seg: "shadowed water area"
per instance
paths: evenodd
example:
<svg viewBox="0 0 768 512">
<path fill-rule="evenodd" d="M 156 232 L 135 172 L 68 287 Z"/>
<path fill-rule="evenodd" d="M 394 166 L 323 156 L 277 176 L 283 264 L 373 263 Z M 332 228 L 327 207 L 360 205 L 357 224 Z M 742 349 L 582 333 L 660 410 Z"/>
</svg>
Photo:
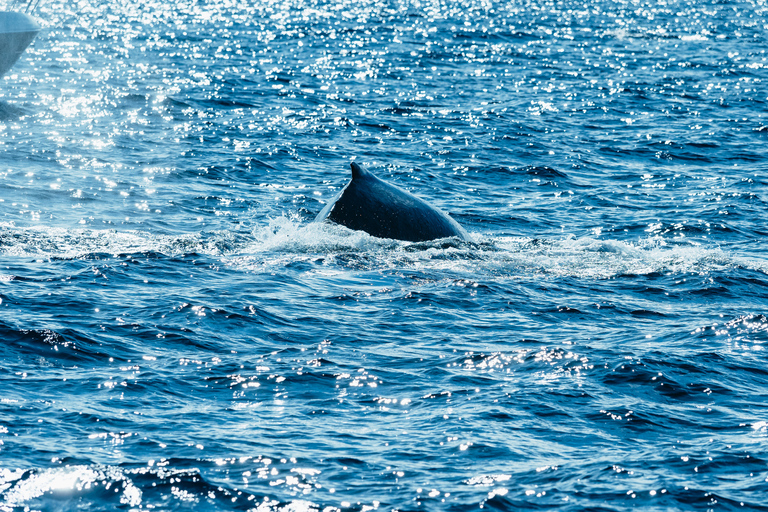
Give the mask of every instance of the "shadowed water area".
<svg viewBox="0 0 768 512">
<path fill-rule="evenodd" d="M 466 511 L 473 510 L 768 510 L 768 227 L 768 6 L 765 1 L 578 2 L 300 1 L 48 2 L 33 11 L 44 28 L 0 86 L 0 510 Z M 469 232 L 472 241 L 401 242 L 312 221 L 349 180 L 351 160 L 447 212 Z"/>
</svg>

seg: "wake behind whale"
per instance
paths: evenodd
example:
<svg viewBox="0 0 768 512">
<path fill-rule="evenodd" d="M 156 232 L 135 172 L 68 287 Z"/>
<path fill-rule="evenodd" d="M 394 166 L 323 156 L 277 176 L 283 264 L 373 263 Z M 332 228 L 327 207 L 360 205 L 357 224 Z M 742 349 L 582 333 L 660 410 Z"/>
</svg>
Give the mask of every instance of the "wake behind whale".
<svg viewBox="0 0 768 512">
<path fill-rule="evenodd" d="M 456 237 L 466 241 L 471 240 L 467 232 L 454 220 L 444 212 L 410 193 L 382 180 L 353 161 L 351 165 L 352 179 L 333 200 L 317 215 L 316 222 L 330 221 L 354 230 L 362 230 L 373 236 L 413 242 L 429 241 L 441 238 Z"/>
</svg>

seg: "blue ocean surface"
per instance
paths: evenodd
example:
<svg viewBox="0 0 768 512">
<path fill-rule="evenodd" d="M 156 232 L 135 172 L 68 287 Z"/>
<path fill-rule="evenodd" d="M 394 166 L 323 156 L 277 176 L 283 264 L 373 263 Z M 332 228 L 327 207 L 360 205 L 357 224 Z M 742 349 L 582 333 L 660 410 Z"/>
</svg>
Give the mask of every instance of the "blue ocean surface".
<svg viewBox="0 0 768 512">
<path fill-rule="evenodd" d="M 141 510 L 254 511 L 768 510 L 768 6 L 765 0 L 590 0 L 584 1 L 292 0 L 44 1 L 32 12 L 45 28 L 0 85 L 0 511 Z M 312 221 L 349 179 L 352 160 L 451 214 L 471 234 L 472 241 L 401 242 Z"/>
</svg>

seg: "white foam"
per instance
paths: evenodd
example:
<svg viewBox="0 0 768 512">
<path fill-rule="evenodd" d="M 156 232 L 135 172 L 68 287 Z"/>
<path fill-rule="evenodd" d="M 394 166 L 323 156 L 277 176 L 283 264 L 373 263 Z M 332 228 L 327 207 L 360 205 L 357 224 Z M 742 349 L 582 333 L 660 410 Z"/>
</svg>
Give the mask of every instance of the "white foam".
<svg viewBox="0 0 768 512">
<path fill-rule="evenodd" d="M 283 216 L 270 220 L 267 226 L 256 230 L 254 243 L 247 249 L 257 253 L 279 252 L 284 253 L 319 253 L 347 251 L 361 252 L 370 251 L 375 251 L 381 248 L 396 246 L 400 242 L 373 237 L 362 231 L 354 231 L 338 225 L 323 223 L 302 223 Z"/>
<path fill-rule="evenodd" d="M 4 255 L 45 259 L 72 259 L 83 258 L 96 254 L 116 255 L 149 252 L 157 252 L 173 256 L 193 252 L 212 255 L 219 255 L 229 251 L 221 248 L 231 246 L 235 237 L 232 233 L 226 232 L 206 234 L 199 233 L 174 236 L 166 235 L 156 235 L 148 232 L 134 231 L 53 228 L 42 226 L 31 227 L 22 229 L 5 226 L 0 232 L 0 252 Z"/>
<path fill-rule="evenodd" d="M 522 278 L 534 275 L 603 279 L 624 275 L 706 273 L 740 267 L 768 273 L 768 262 L 761 259 L 733 255 L 717 246 L 700 245 L 694 242 L 672 244 L 657 236 L 631 241 L 625 241 L 568 235 L 557 239 L 536 239 L 521 237 L 492 237 L 475 233 L 473 242 L 450 240 L 416 243 L 376 238 L 365 233 L 326 223 L 304 222 L 296 218 L 278 217 L 246 234 L 231 232 L 197 233 L 174 236 L 153 234 L 149 232 L 36 227 L 21 229 L 6 225 L 0 227 L 0 252 L 8 256 L 69 259 L 83 258 L 96 254 L 116 255 L 156 252 L 172 256 L 195 253 L 221 259 L 225 264 L 248 271 L 279 271 L 292 263 L 306 261 L 321 262 L 315 270 L 334 273 L 348 271 L 350 266 L 357 270 L 383 270 L 451 272 L 466 278 L 485 279 Z"/>
<path fill-rule="evenodd" d="M 520 272 L 527 270 L 558 276 L 567 276 L 583 278 L 606 279 L 622 275 L 645 275 L 653 273 L 706 273 L 741 265 L 745 262 L 736 260 L 720 248 L 694 245 L 669 245 L 657 237 L 630 242 L 603 239 L 567 237 L 559 240 L 540 241 L 516 239 L 496 239 L 495 243 L 502 251 L 498 258 L 499 264 L 509 259 L 521 267 Z"/>
</svg>

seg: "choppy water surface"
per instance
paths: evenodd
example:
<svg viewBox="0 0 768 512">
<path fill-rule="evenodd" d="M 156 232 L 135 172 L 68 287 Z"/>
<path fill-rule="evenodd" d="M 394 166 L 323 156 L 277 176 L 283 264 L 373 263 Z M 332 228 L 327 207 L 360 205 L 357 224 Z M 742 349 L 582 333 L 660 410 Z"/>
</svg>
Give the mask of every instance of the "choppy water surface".
<svg viewBox="0 0 768 512">
<path fill-rule="evenodd" d="M 95 2 L 46 2 L 34 12 L 46 27 L 0 87 L 0 510 L 148 509 L 233 510 L 622 510 L 765 510 L 768 491 L 768 260 L 766 256 L 768 173 L 768 7 L 764 1 L 588 2 L 231 2 L 227 1 Z M 474 242 L 403 243 L 310 222 L 348 178 L 351 159 L 450 212 L 473 235 Z"/>
</svg>

